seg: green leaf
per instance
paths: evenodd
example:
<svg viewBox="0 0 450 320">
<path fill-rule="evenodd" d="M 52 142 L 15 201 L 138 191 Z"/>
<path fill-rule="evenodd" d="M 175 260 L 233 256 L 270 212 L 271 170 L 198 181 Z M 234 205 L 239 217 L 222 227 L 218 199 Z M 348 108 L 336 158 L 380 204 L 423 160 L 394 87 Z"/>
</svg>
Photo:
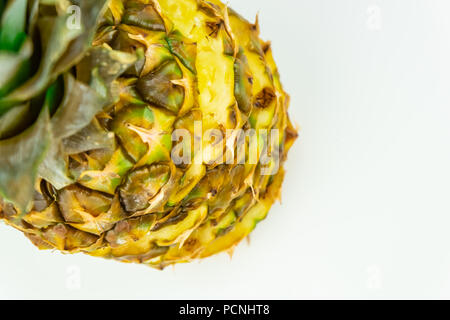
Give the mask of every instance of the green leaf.
<svg viewBox="0 0 450 320">
<path fill-rule="evenodd" d="M 80 61 L 84 54 L 91 46 L 96 30 L 96 26 L 99 19 L 103 15 L 107 8 L 107 0 L 82 0 L 77 1 L 72 1 L 72 3 L 80 8 L 81 17 L 81 24 L 80 26 L 83 32 L 75 40 L 71 42 L 64 55 L 59 60 L 54 69 L 54 73 L 61 73 Z M 70 19 L 74 18 L 73 16 L 69 16 L 67 22 L 70 27 Z M 73 14 L 77 14 L 76 10 Z M 77 27 L 76 25 L 71 27 Z"/>
<path fill-rule="evenodd" d="M 34 38 L 34 33 L 39 14 L 39 1 L 41 0 L 30 0 L 31 4 L 29 5 L 30 11 L 28 18 L 28 27 L 27 31 L 28 35 L 30 38 Z"/>
<path fill-rule="evenodd" d="M 100 96 L 93 89 L 77 80 L 70 74 L 66 74 L 64 78 L 65 86 L 64 90 L 65 94 L 62 103 L 56 112 L 52 119 L 52 125 L 55 138 L 60 139 L 69 137 L 88 125 L 92 120 L 96 114 L 102 110 L 105 103 L 105 100 Z"/>
<path fill-rule="evenodd" d="M 68 176 L 66 167 L 62 153 L 60 153 L 61 146 L 52 133 L 50 146 L 45 158 L 39 167 L 38 174 L 41 177 L 45 177 L 47 181 L 51 183 L 56 187 L 63 187 L 73 182 Z M 60 100 L 60 97 L 63 92 L 63 85 L 58 80 L 50 86 L 47 90 L 42 103 L 44 109 L 48 109 L 50 114 L 57 108 Z M 22 114 L 23 121 L 26 125 L 26 119 L 30 116 L 30 112 Z M 9 113 L 15 112 L 18 107 L 13 107 L 5 116 L 11 114 Z M 26 111 L 30 111 L 28 107 Z M 35 102 L 39 104 L 39 101 Z"/>
<path fill-rule="evenodd" d="M 137 55 L 102 47 L 93 47 L 82 61 L 77 67 L 77 74 L 80 80 L 86 83 L 93 83 L 93 72 L 96 68 L 98 75 L 106 85 L 109 85 L 137 61 Z"/>
<path fill-rule="evenodd" d="M 66 93 L 60 106 L 51 120 L 52 128 L 52 142 L 51 147 L 39 169 L 39 176 L 45 179 L 58 189 L 61 189 L 73 183 L 73 180 L 69 177 L 65 159 L 66 157 L 62 147 L 61 140 L 75 134 L 89 124 L 97 113 L 102 110 L 105 102 L 95 91 L 86 85 L 74 79 L 72 75 L 66 74 L 64 78 L 65 87 L 64 92 Z M 49 109 L 54 102 L 54 92 L 55 86 L 53 86 L 47 91 L 46 102 L 44 108 Z"/>
<path fill-rule="evenodd" d="M 90 41 L 95 31 L 95 25 L 105 6 L 106 0 L 85 0 L 71 2 L 80 5 L 82 16 L 80 28 L 75 28 L 69 23 L 70 15 L 66 13 L 57 17 L 49 16 L 38 18 L 37 24 L 42 41 L 41 45 L 43 53 L 38 71 L 31 79 L 5 97 L 0 99 L 0 115 L 10 108 L 15 104 L 28 100 L 42 92 L 48 84 L 54 81 L 58 75 L 72 67 L 81 59 L 89 47 Z"/>
<path fill-rule="evenodd" d="M 114 90 L 114 81 L 120 76 L 136 62 L 138 58 L 136 55 L 110 49 L 103 47 L 95 47 L 90 50 L 86 56 L 77 66 L 77 75 L 79 80 L 89 84 L 100 95 L 106 100 L 106 105 L 110 105 L 117 101 L 119 93 Z"/>
<path fill-rule="evenodd" d="M 57 188 L 61 188 L 73 182 L 66 167 L 67 145 L 71 145 L 72 149 L 89 147 L 93 149 L 106 145 L 114 145 L 114 135 L 95 125 L 95 114 L 102 110 L 109 98 L 108 93 L 109 86 L 130 64 L 122 64 L 112 72 L 107 70 L 111 65 L 101 67 L 111 78 L 94 79 L 93 83 L 104 82 L 106 89 L 92 88 L 67 73 L 64 77 L 65 90 L 59 87 L 58 77 L 79 62 L 90 48 L 98 19 L 106 8 L 107 0 L 73 0 L 69 1 L 57 0 L 11 0 L 3 13 L 0 34 L 0 50 L 20 51 L 18 55 L 0 55 L 0 71 L 4 76 L 0 81 L 0 91 L 3 90 L 3 96 L 0 95 L 0 139 L 21 127 L 21 120 L 41 112 L 34 124 L 19 135 L 0 142 L 0 195 L 8 202 L 13 203 L 20 212 L 24 214 L 31 209 L 35 183 L 38 176 L 43 177 Z M 26 32 L 34 39 L 33 34 L 40 34 L 39 52 L 32 53 L 32 48 L 20 45 L 26 40 Z M 71 16 L 69 10 L 71 5 L 77 5 L 81 10 L 81 25 L 77 27 L 70 23 Z M 40 62 L 34 75 L 30 78 L 28 63 L 38 58 Z M 39 3 L 49 7 L 45 10 L 40 11 Z M 28 3 L 30 11 L 28 21 L 26 15 Z M 60 96 L 65 91 L 64 98 Z"/>
<path fill-rule="evenodd" d="M 28 117 L 30 106 L 29 102 L 21 105 L 16 106 L 0 117 L 0 140 L 3 139 L 14 136 L 14 135 L 19 133 L 21 130 L 25 129 L 24 125 L 26 125 L 28 121 Z"/>
<path fill-rule="evenodd" d="M 64 93 L 64 89 L 63 80 L 59 77 L 47 90 L 45 95 L 44 102 L 43 106 L 47 108 L 48 108 L 50 115 L 53 115 L 56 111 L 59 105 L 58 105 L 61 101 Z"/>
<path fill-rule="evenodd" d="M 0 100 L 0 115 L 5 109 L 9 109 L 12 105 L 28 100 L 42 92 L 48 84 L 52 82 L 56 79 L 57 75 L 52 72 L 52 70 L 60 57 L 67 48 L 68 44 L 79 34 L 80 30 L 71 30 L 67 28 L 64 15 L 57 18 L 50 18 L 48 17 L 40 19 L 38 23 L 41 30 L 41 34 L 45 34 L 50 35 L 47 43 L 42 44 L 44 52 L 38 72 L 28 81 L 23 85 L 15 90 L 7 96 L 1 99 Z"/>
<path fill-rule="evenodd" d="M 50 120 L 48 110 L 44 108 L 34 125 L 19 135 L 7 140 L 0 141 L 0 194 L 6 201 L 14 204 L 19 211 L 23 214 L 27 212 L 31 209 L 34 190 L 34 184 L 36 180 L 39 166 L 43 160 L 47 152 L 51 142 L 51 131 Z"/>
<path fill-rule="evenodd" d="M 64 152 L 65 154 L 70 155 L 78 154 L 84 152 L 97 149 L 114 149 L 115 139 L 114 134 L 103 129 L 95 117 L 92 122 L 87 126 L 75 134 L 63 140 Z"/>
<path fill-rule="evenodd" d="M 26 37 L 25 29 L 26 23 L 27 0 L 10 0 L 8 4 L 2 17 L 0 28 L 0 50 L 10 51 L 13 52 L 17 52 L 21 46 Z"/>
<path fill-rule="evenodd" d="M 73 183 L 73 179 L 69 175 L 69 174 L 61 144 L 59 143 L 52 136 L 52 142 L 48 152 L 44 160 L 39 168 L 38 175 L 53 185 L 57 189 L 59 190 Z"/>
<path fill-rule="evenodd" d="M 5 51 L 0 51 L 0 74 L 2 75 L 0 78 L 0 97 L 5 95 L 25 81 L 29 77 L 30 68 L 29 59 L 32 53 L 32 45 L 31 40 L 27 39 L 22 46 L 18 53 L 13 53 Z"/>
</svg>

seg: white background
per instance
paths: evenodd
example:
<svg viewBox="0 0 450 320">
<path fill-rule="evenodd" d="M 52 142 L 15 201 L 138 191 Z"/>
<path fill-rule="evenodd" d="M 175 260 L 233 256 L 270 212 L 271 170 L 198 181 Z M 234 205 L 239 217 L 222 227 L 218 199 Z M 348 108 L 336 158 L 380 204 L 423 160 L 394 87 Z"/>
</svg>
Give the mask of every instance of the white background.
<svg viewBox="0 0 450 320">
<path fill-rule="evenodd" d="M 301 136 L 290 154 L 282 204 L 274 207 L 268 219 L 260 224 L 253 234 L 250 246 L 244 243 L 238 247 L 232 260 L 225 254 L 204 261 L 158 271 L 143 266 L 122 264 L 81 255 L 65 256 L 57 253 L 37 251 L 21 233 L 5 226 L 0 225 L 0 298 L 82 298 L 209 299 L 374 298 L 450 298 L 450 0 L 229 0 L 231 6 L 251 20 L 259 10 L 263 38 L 272 40 L 275 54 L 286 90 L 292 95 L 291 116 L 301 127 Z"/>
</svg>

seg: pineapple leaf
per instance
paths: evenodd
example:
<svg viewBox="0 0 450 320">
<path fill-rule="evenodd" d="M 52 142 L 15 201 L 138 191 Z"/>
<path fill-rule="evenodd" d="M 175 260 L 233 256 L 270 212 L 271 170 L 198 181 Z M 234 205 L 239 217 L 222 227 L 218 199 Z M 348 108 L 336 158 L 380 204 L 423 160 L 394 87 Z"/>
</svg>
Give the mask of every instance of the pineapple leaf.
<svg viewBox="0 0 450 320">
<path fill-rule="evenodd" d="M 60 139 L 66 138 L 76 133 L 90 123 L 96 114 L 102 110 L 104 105 L 104 99 L 100 96 L 93 89 L 79 81 L 75 80 L 73 76 L 69 74 L 66 74 L 64 79 L 65 85 L 65 95 L 62 103 L 56 112 L 52 119 L 52 127 L 55 138 Z"/>
<path fill-rule="evenodd" d="M 50 85 L 45 94 L 44 100 L 43 107 L 47 107 L 51 116 L 54 114 L 58 107 L 61 102 L 63 93 L 64 93 L 64 89 L 62 77 L 59 77 L 54 83 Z"/>
<path fill-rule="evenodd" d="M 79 34 L 79 30 L 72 30 L 67 28 L 65 18 L 61 16 L 57 18 L 49 18 L 51 17 L 42 18 L 39 22 L 41 28 L 41 34 L 45 34 L 49 35 L 48 43 L 43 43 L 44 52 L 38 72 L 28 81 L 24 84 L 5 97 L 0 99 L 0 114 L 17 103 L 28 100 L 42 92 L 49 83 L 56 79 L 56 75 L 51 71 L 70 42 Z"/>
<path fill-rule="evenodd" d="M 39 4 L 40 0 L 31 0 L 31 2 L 29 5 L 29 9 L 28 24 L 27 31 L 28 35 L 30 38 L 34 38 L 34 32 L 36 24 L 38 19 L 39 13 Z"/>
<path fill-rule="evenodd" d="M 59 190 L 73 183 L 73 179 L 69 175 L 66 165 L 61 144 L 57 143 L 52 136 L 52 142 L 48 152 L 44 160 L 39 168 L 38 175 L 53 185 L 55 188 Z"/>
<path fill-rule="evenodd" d="M 48 84 L 55 80 L 59 74 L 69 69 L 80 60 L 83 55 L 89 48 L 89 44 L 95 30 L 95 26 L 98 18 L 102 12 L 106 2 L 105 0 L 84 0 L 72 2 L 81 9 L 82 14 L 80 26 L 73 25 L 68 21 L 71 17 L 69 13 L 63 14 L 55 17 L 51 16 L 46 16 L 39 18 L 36 24 L 42 39 L 42 54 L 41 63 L 37 72 L 31 79 L 5 97 L 0 98 L 0 115 L 18 103 L 28 100 L 42 92 Z"/>
<path fill-rule="evenodd" d="M 26 103 L 21 105 L 16 106 L 0 117 L 0 139 L 4 139 L 12 136 L 20 131 L 20 129 L 24 129 L 23 126 L 27 121 L 30 108 L 30 104 Z"/>
<path fill-rule="evenodd" d="M 39 169 L 39 176 L 51 183 L 55 188 L 60 189 L 73 183 L 73 180 L 68 176 L 68 172 L 65 163 L 65 155 L 60 141 L 76 133 L 88 125 L 99 111 L 101 111 L 104 105 L 104 100 L 92 89 L 86 85 L 74 79 L 72 75 L 66 74 L 64 80 L 66 93 L 60 106 L 51 120 L 52 128 L 52 145 L 48 153 Z M 47 92 L 46 103 L 44 108 L 51 108 L 50 101 L 54 100 L 52 86 Z"/>
<path fill-rule="evenodd" d="M 136 62 L 138 58 L 137 55 L 124 52 L 118 51 L 103 47 L 95 47 L 90 50 L 88 55 L 77 65 L 77 75 L 79 80 L 89 84 L 97 93 L 105 99 L 105 106 L 107 106 L 117 102 L 118 94 L 114 87 L 114 83 L 119 76 L 120 76 Z"/>
<path fill-rule="evenodd" d="M 14 1 L 10 1 L 3 15 L 0 27 L 0 50 L 8 51 L 13 52 L 17 52 L 20 48 L 22 44 L 26 37 L 25 28 L 26 22 L 27 0 L 18 0 Z"/>
<path fill-rule="evenodd" d="M 98 149 L 113 149 L 115 141 L 114 134 L 103 129 L 95 117 L 94 120 L 87 126 L 75 134 L 63 140 L 64 153 L 67 155 L 72 155 L 77 154 L 88 151 Z"/>
<path fill-rule="evenodd" d="M 29 59 L 32 53 L 32 45 L 31 41 L 27 39 L 22 46 L 18 53 L 12 53 L 5 51 L 0 51 L 0 73 L 3 77 L 0 77 L 0 98 L 6 94 L 15 88 L 27 78 L 29 74 L 30 68 Z"/>
<path fill-rule="evenodd" d="M 0 194 L 7 202 L 11 202 L 19 209 L 20 213 L 25 213 L 31 209 L 34 190 L 34 184 L 37 177 L 38 168 L 45 156 L 51 141 L 51 130 L 49 113 L 46 107 L 41 112 L 35 124 L 21 134 L 12 138 L 6 140 L 0 141 Z"/>
<path fill-rule="evenodd" d="M 113 145 L 114 141 L 114 136 L 104 130 L 94 130 L 94 135 L 88 134 L 95 126 L 91 119 L 99 112 L 114 99 L 114 95 L 110 93 L 112 83 L 137 60 L 134 56 L 106 49 L 100 50 L 92 49 L 85 61 L 85 76 L 89 69 L 91 72 L 91 79 L 87 78 L 91 86 L 86 85 L 69 74 L 65 74 L 65 96 L 62 103 L 51 120 L 54 142 L 50 151 L 40 168 L 39 176 L 52 183 L 58 190 L 74 182 L 68 175 L 64 160 L 71 148 L 80 149 L 76 142 L 80 142 L 85 151 Z M 102 58 L 107 57 L 107 63 L 99 64 L 99 67 L 94 67 L 99 54 Z M 59 144 L 62 139 L 64 147 Z M 71 147 L 67 147 L 68 143 Z"/>
<path fill-rule="evenodd" d="M 64 54 L 59 60 L 53 71 L 60 74 L 65 71 L 80 60 L 84 54 L 91 46 L 95 33 L 98 20 L 100 16 L 102 16 L 107 7 L 107 0 L 79 0 L 71 2 L 75 5 L 80 8 L 81 16 L 81 27 L 83 32 L 72 42 L 70 44 Z"/>
<path fill-rule="evenodd" d="M 103 47 L 93 47 L 85 58 L 78 66 L 77 73 L 82 81 L 88 83 L 95 85 L 96 80 L 94 72 L 98 73 L 98 77 L 108 86 L 138 60 L 136 55 Z"/>
</svg>

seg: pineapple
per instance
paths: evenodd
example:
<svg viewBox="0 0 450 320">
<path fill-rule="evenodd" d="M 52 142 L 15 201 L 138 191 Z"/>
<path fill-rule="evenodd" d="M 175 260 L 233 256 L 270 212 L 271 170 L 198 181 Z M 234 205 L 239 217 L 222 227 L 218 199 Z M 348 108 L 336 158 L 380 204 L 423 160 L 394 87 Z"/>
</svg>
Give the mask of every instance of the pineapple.
<svg viewBox="0 0 450 320">
<path fill-rule="evenodd" d="M 251 24 L 218 0 L 10 0 L 0 7 L 0 69 L 4 76 L 0 81 L 0 219 L 21 231 L 40 249 L 56 249 L 66 253 L 84 253 L 94 256 L 163 268 L 168 265 L 200 259 L 232 249 L 252 231 L 258 222 L 264 219 L 273 203 L 279 198 L 284 172 L 282 165 L 297 135 L 288 117 L 289 97 L 283 90 L 269 43 L 260 41 L 258 23 Z"/>
</svg>

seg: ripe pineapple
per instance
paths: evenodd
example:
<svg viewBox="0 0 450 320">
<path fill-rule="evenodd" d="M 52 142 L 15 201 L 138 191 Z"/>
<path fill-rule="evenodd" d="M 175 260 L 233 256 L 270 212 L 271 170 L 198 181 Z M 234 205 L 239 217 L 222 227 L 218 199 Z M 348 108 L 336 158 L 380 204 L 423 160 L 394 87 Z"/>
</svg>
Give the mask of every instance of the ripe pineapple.
<svg viewBox="0 0 450 320">
<path fill-rule="evenodd" d="M 83 252 L 95 256 L 145 264 L 159 268 L 172 264 L 210 256 L 231 249 L 249 234 L 258 222 L 264 219 L 273 203 L 279 197 L 284 171 L 279 162 L 283 163 L 297 135 L 287 114 L 289 100 L 281 85 L 270 45 L 259 39 L 258 23 L 252 25 L 218 0 L 10 0 L 0 8 L 0 70 L 5 77 L 0 80 L 0 218 L 21 231 L 40 249 L 56 249 L 69 253 Z M 239 138 L 246 150 L 256 150 L 255 154 L 242 156 L 236 143 Z M 279 130 L 276 139 L 267 139 L 267 133 Z M 190 139 L 177 137 L 177 132 L 189 133 Z M 253 136 L 242 136 L 240 130 L 254 132 Z"/>
</svg>

